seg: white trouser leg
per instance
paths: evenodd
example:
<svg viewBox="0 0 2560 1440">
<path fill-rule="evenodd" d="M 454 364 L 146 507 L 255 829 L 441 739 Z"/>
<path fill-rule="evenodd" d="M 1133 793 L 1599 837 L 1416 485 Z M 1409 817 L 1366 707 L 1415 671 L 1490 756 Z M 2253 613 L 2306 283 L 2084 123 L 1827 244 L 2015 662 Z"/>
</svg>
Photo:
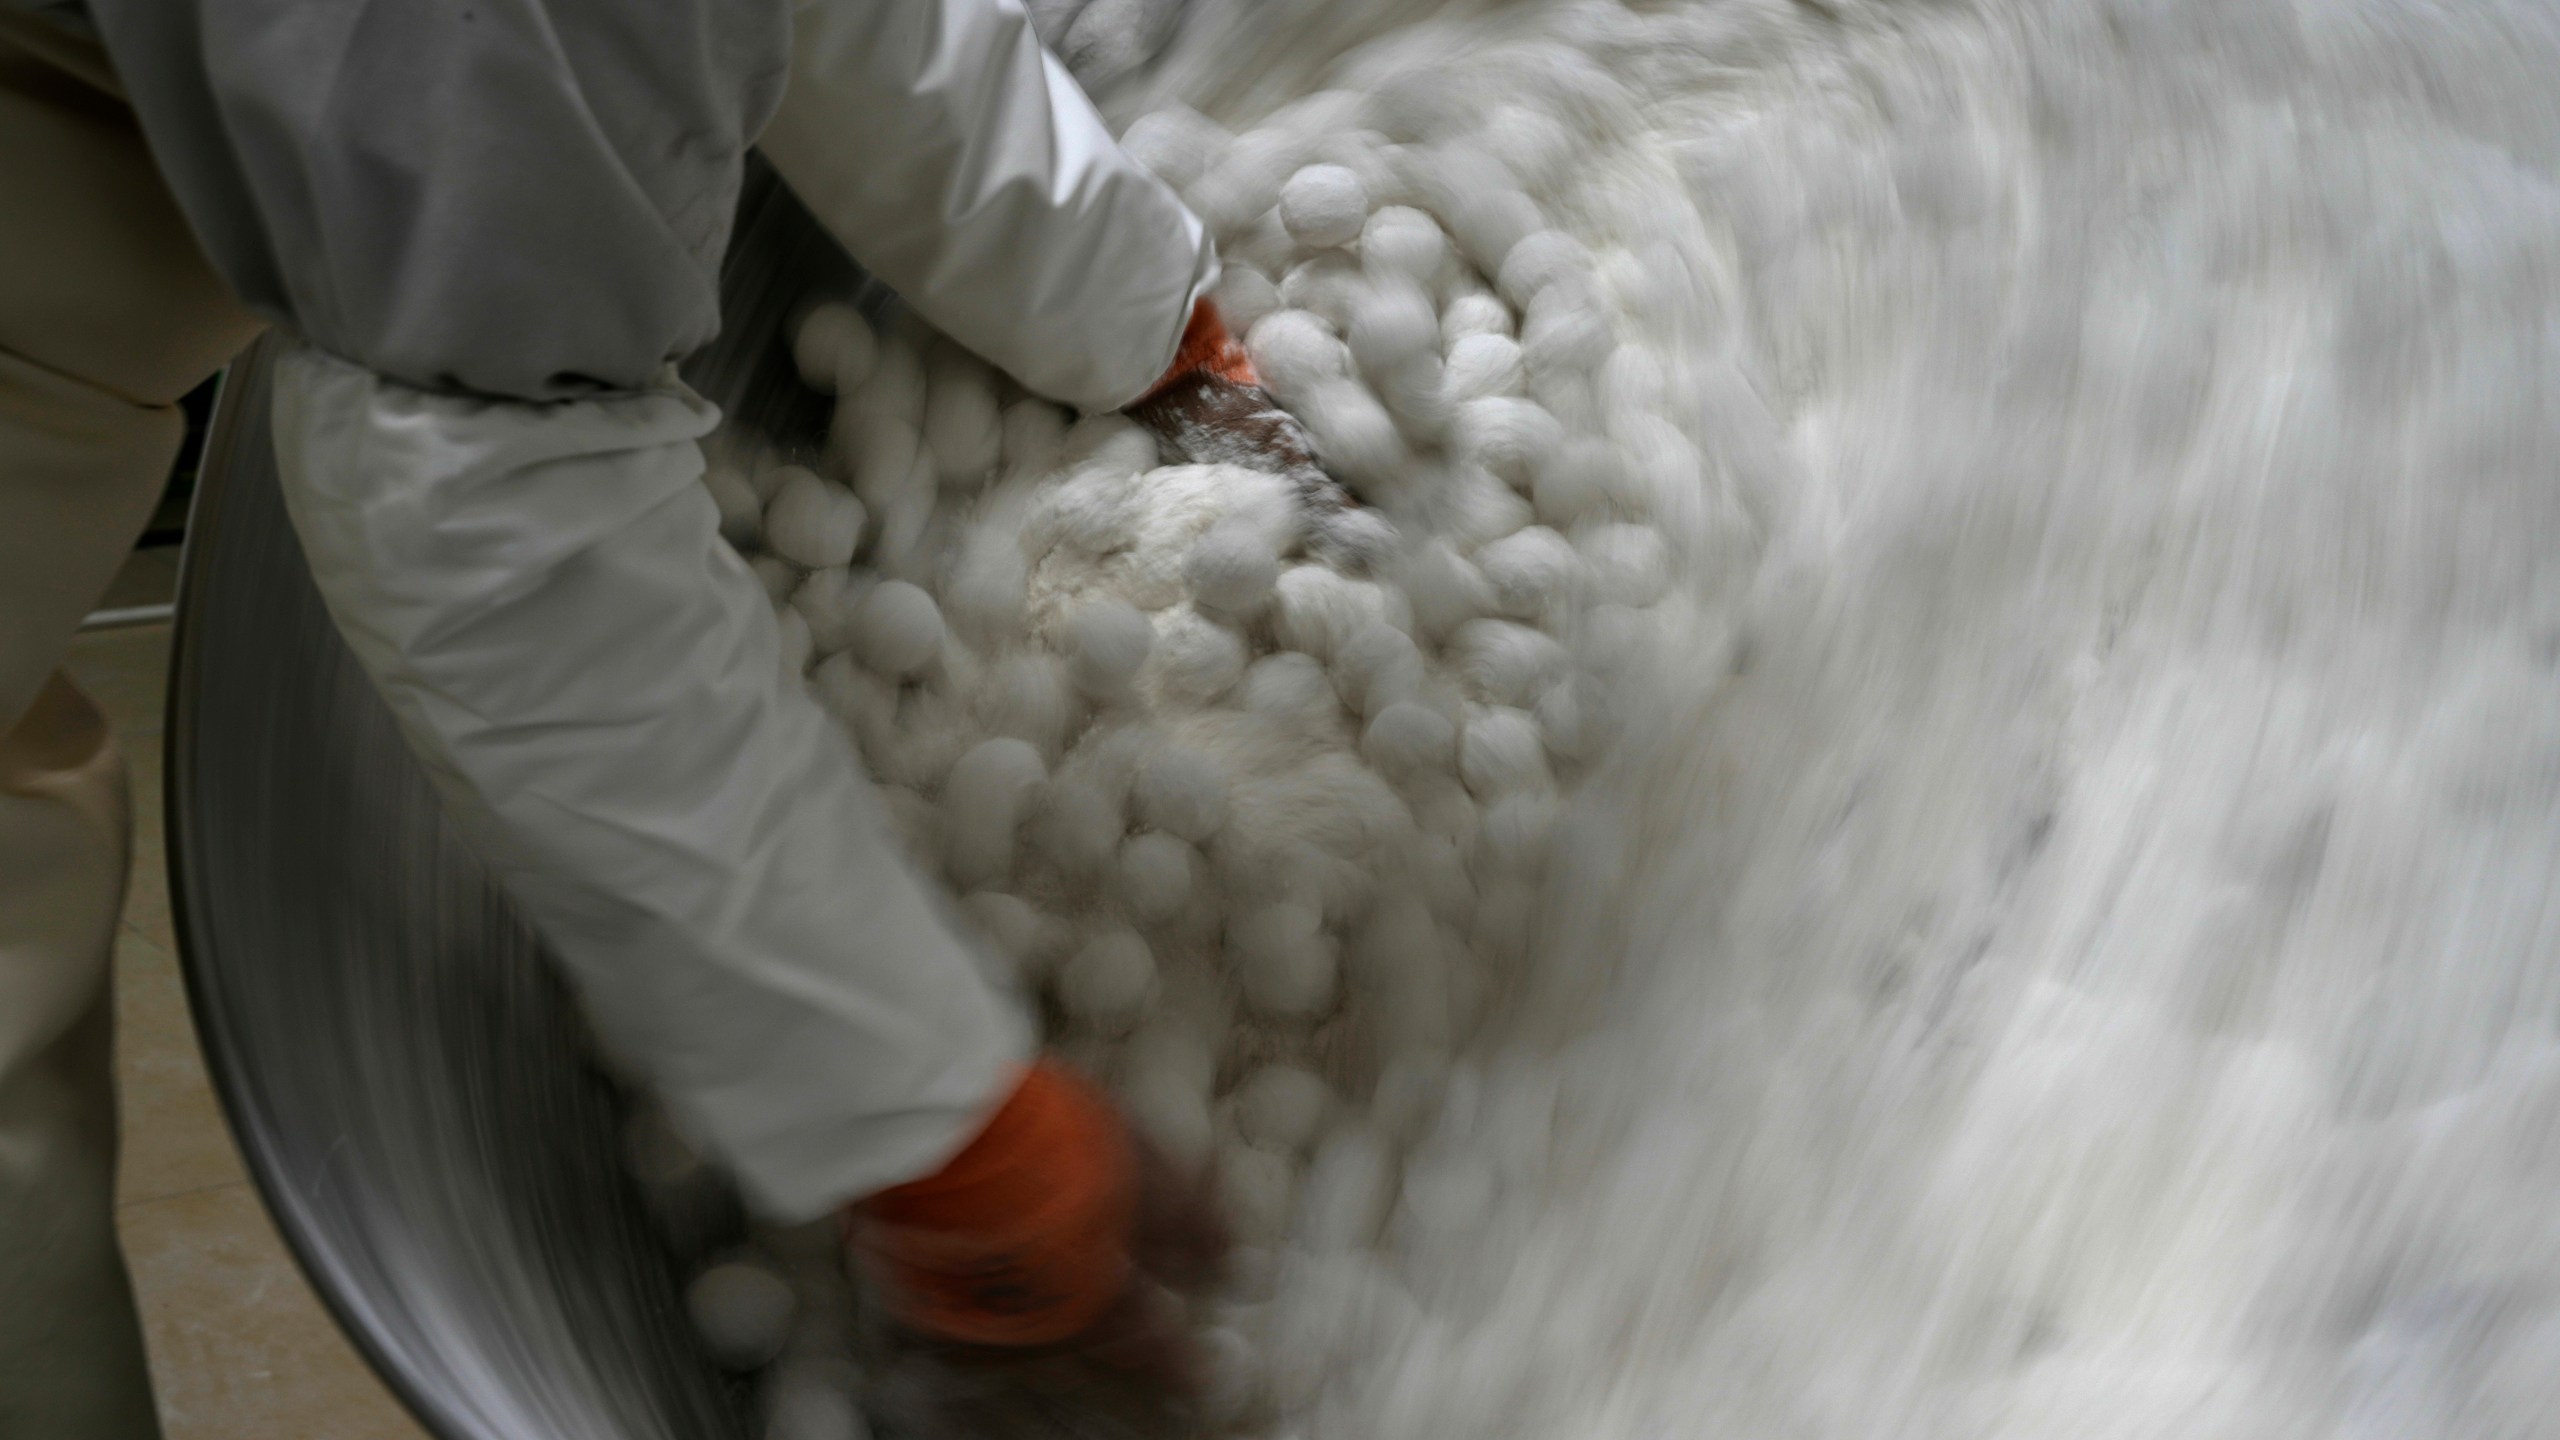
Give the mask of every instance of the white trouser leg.
<svg viewBox="0 0 2560 1440">
<path fill-rule="evenodd" d="M 0 7 L 0 1437 L 145 1440 L 158 1434 L 136 1313 L 113 1230 L 116 1144 L 110 964 L 126 874 L 129 816 L 122 763 L 102 716 L 57 670 L 79 618 L 96 602 L 145 523 L 184 431 L 175 402 L 255 332 L 205 264 L 161 183 L 97 48 Z"/>
<path fill-rule="evenodd" d="M 0 1297 L 0 1435 L 141 1440 L 158 1434 L 137 1318 L 113 1227 L 117 1129 L 113 1088 L 110 960 L 124 886 L 129 818 L 123 764 L 101 714 L 58 674 L 0 742 Z"/>
</svg>

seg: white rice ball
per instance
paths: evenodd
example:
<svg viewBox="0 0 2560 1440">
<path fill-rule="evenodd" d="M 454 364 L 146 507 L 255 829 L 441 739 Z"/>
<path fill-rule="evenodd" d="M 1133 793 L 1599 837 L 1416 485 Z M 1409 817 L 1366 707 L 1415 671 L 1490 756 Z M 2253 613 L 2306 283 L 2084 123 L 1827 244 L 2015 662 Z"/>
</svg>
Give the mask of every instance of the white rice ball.
<svg viewBox="0 0 2560 1440">
<path fill-rule="evenodd" d="M 1346 507 L 1320 513 L 1309 527 L 1306 550 L 1316 560 L 1357 576 L 1374 571 L 1391 559 L 1401 538 L 1396 525 L 1374 508 Z"/>
<path fill-rule="evenodd" d="M 1558 640 L 1535 628 L 1503 620 L 1479 619 L 1460 626 L 1449 636 L 1448 651 L 1470 697 L 1483 703 L 1526 708 L 1568 674 L 1572 660 Z"/>
<path fill-rule="evenodd" d="M 1067 626 L 1072 659 L 1069 673 L 1079 689 L 1096 700 L 1115 701 L 1127 698 L 1136 676 L 1144 664 L 1155 636 L 1150 620 L 1133 607 L 1116 599 L 1100 598 L 1079 605 Z"/>
<path fill-rule="evenodd" d="M 1453 762 L 1458 728 L 1447 716 L 1426 705 L 1410 700 L 1394 702 L 1384 707 L 1371 719 L 1361 738 L 1361 756 L 1382 774 L 1397 778 L 1448 770 Z"/>
<path fill-rule="evenodd" d="M 1135 1078 L 1164 1073 L 1183 1086 L 1206 1095 L 1218 1070 L 1218 1057 L 1207 1038 L 1208 1032 L 1224 1033 L 1224 1016 L 1203 1018 L 1186 1012 L 1177 976 L 1168 978 L 1163 1007 L 1155 1018 L 1127 1040 L 1120 1053 L 1122 1073 Z"/>
<path fill-rule="evenodd" d="M 1134 917 L 1144 924 L 1161 924 L 1181 913 L 1193 896 L 1201 863 L 1197 851 L 1186 842 L 1168 833 L 1151 832 L 1129 837 L 1119 847 L 1117 864 L 1120 894 Z"/>
<path fill-rule="evenodd" d="M 1126 822 L 1119 799 L 1085 776 L 1062 776 L 1049 785 L 1031 829 L 1034 842 L 1066 878 L 1086 883 L 1103 874 L 1114 862 Z"/>
<path fill-rule="evenodd" d="M 1383 1142 L 1364 1125 L 1352 1124 L 1336 1128 L 1318 1149 L 1300 1187 L 1296 1232 L 1304 1245 L 1320 1253 L 1367 1255 L 1383 1230 L 1393 1201 L 1397 1170 Z"/>
<path fill-rule="evenodd" d="M 1477 838 L 1477 853 L 1491 874 L 1516 876 L 1533 874 L 1543 867 L 1562 811 L 1556 799 L 1540 791 L 1529 790 L 1505 796 L 1486 807 Z"/>
<path fill-rule="evenodd" d="M 1441 336 L 1444 349 L 1453 353 L 1461 340 L 1480 335 L 1511 336 L 1514 330 L 1513 314 L 1500 298 L 1488 291 L 1471 290 L 1450 299 L 1441 315 Z"/>
<path fill-rule="evenodd" d="M 1484 466 L 1463 462 L 1449 466 L 1432 504 L 1437 513 L 1438 529 L 1453 544 L 1473 550 L 1514 534 L 1534 520 L 1534 508 Z"/>
<path fill-rule="evenodd" d="M 1399 568 L 1396 578 L 1410 607 L 1418 634 L 1435 637 L 1448 634 L 1459 625 L 1489 613 L 1493 604 L 1490 587 L 1476 566 L 1445 541 L 1435 540 L 1418 545 Z"/>
<path fill-rule="evenodd" d="M 1630 344 L 1616 348 L 1603 363 L 1595 379 L 1596 396 L 1614 428 L 1638 417 L 1659 417 L 1669 407 L 1669 381 L 1660 357 L 1646 345 Z"/>
<path fill-rule="evenodd" d="M 1379 1134 L 1408 1147 L 1421 1139 L 1446 1094 L 1447 1063 L 1442 1045 L 1397 1052 L 1382 1066 L 1369 1103 L 1369 1121 Z"/>
<path fill-rule="evenodd" d="M 855 1399 L 848 1379 L 831 1373 L 835 1367 L 829 1365 L 786 1362 L 769 1372 L 764 1385 L 764 1427 L 760 1440 L 871 1440 L 872 1432 Z"/>
<path fill-rule="evenodd" d="M 1375 377 L 1376 391 L 1412 441 L 1423 446 L 1436 445 L 1445 437 L 1456 410 L 1446 393 L 1446 381 L 1440 357 L 1433 351 L 1426 351 L 1398 366 L 1383 371 Z"/>
<path fill-rule="evenodd" d="M 1282 306 L 1313 312 L 1338 332 L 1347 328 L 1358 302 L 1368 289 L 1364 274 L 1357 264 L 1339 252 L 1325 252 L 1291 267 L 1282 278 L 1277 291 Z"/>
<path fill-rule="evenodd" d="M 1526 373 L 1519 344 L 1505 334 L 1475 334 L 1462 337 L 1449 348 L 1444 374 L 1444 392 L 1453 405 L 1490 397 L 1518 395 L 1526 384 Z"/>
<path fill-rule="evenodd" d="M 1198 606 L 1240 620 L 1258 613 L 1271 599 L 1281 566 L 1269 537 L 1253 526 L 1241 524 L 1216 524 L 1195 544 L 1186 560 L 1185 573 Z"/>
<path fill-rule="evenodd" d="M 823 394 L 854 390 L 868 380 L 879 359 L 879 344 L 868 322 L 851 306 L 834 301 L 815 306 L 802 320 L 792 339 L 793 361 L 805 385 Z"/>
<path fill-rule="evenodd" d="M 1260 268 L 1232 260 L 1223 271 L 1213 293 L 1222 318 L 1233 333 L 1246 333 L 1262 319 L 1281 308 L 1277 285 Z"/>
<path fill-rule="evenodd" d="M 737 1260 L 712 1265 L 696 1276 L 686 1289 L 686 1308 L 696 1332 L 715 1360 L 731 1370 L 754 1370 L 772 1361 L 789 1339 L 798 1301 L 788 1281 L 771 1267 L 757 1261 Z"/>
<path fill-rule="evenodd" d="M 1192 209 L 1220 236 L 1230 235 L 1271 209 L 1305 149 L 1305 138 L 1267 127 L 1244 133 L 1220 152 L 1186 193 Z"/>
<path fill-rule="evenodd" d="M 1187 107 L 1174 106 L 1145 115 L 1132 122 L 1119 141 L 1123 150 L 1174 189 L 1183 191 L 1194 184 L 1231 139 L 1221 127 Z"/>
<path fill-rule="evenodd" d="M 1481 125 L 1482 141 L 1528 189 L 1544 191 L 1564 184 L 1581 149 L 1570 130 L 1553 115 L 1527 104 L 1508 104 L 1498 107 Z"/>
<path fill-rule="evenodd" d="M 1247 669 L 1240 690 L 1241 705 L 1248 711 L 1299 725 L 1316 723 L 1335 714 L 1339 701 L 1322 665 L 1309 655 L 1286 650 L 1262 658 Z"/>
<path fill-rule="evenodd" d="M 1332 1107 L 1332 1093 L 1324 1081 L 1314 1073 L 1294 1064 L 1274 1063 L 1255 1070 L 1237 1088 L 1233 1100 L 1237 1132 L 1250 1143 L 1287 1153 L 1302 1152 L 1314 1142 Z"/>
<path fill-rule="evenodd" d="M 1641 607 L 1658 602 L 1672 585 L 1674 564 L 1668 544 L 1654 527 L 1634 524 L 1601 524 L 1576 534 L 1574 545 L 1587 564 L 1593 597 L 1598 602 Z"/>
<path fill-rule="evenodd" d="M 849 653 L 840 653 L 818 664 L 810 676 L 810 689 L 821 705 L 847 734 L 868 750 L 874 738 L 887 735 L 894 727 L 897 699 L 896 687 L 863 670 Z"/>
<path fill-rule="evenodd" d="M 947 488 L 972 490 L 992 476 L 1001 457 L 1002 434 L 993 377 L 983 363 L 949 345 L 939 352 L 931 372 L 921 432 L 925 446 L 935 458 L 938 483 Z"/>
<path fill-rule="evenodd" d="M 1001 883 L 1011 873 L 1017 834 L 1047 776 L 1039 751 L 1020 739 L 1002 737 L 983 741 L 959 756 L 945 779 L 941 804 L 945 865 L 955 883 L 965 889 Z"/>
<path fill-rule="evenodd" d="M 1525 366 L 1532 374 L 1587 373 L 1602 364 L 1616 343 L 1608 320 L 1591 291 L 1569 284 L 1552 284 L 1537 293 L 1526 308 L 1520 335 Z"/>
<path fill-rule="evenodd" d="M 1313 564 L 1292 566 L 1277 581 L 1273 623 L 1275 636 L 1284 647 L 1329 661 L 1344 642 L 1372 624 L 1395 624 L 1407 618 L 1388 592 L 1375 582 L 1350 578 L 1328 567 Z"/>
<path fill-rule="evenodd" d="M 1132 475 L 1115 473 L 1096 467 L 1078 467 L 1063 480 L 1041 492 L 1027 531 L 1035 555 L 1056 549 L 1094 560 L 1134 543 L 1140 519 L 1131 485 Z"/>
<path fill-rule="evenodd" d="M 1503 706 L 1473 708 L 1459 739 L 1459 773 L 1468 790 L 1481 802 L 1489 804 L 1515 793 L 1548 788 L 1551 783 L 1542 737 L 1534 720 L 1523 711 Z"/>
<path fill-rule="evenodd" d="M 991 734 L 1024 740 L 1045 756 L 1059 752 L 1078 715 L 1078 704 L 1057 662 L 1040 655 L 1013 655 L 998 661 L 988 672 L 976 705 L 977 720 Z"/>
<path fill-rule="evenodd" d="M 884 675 L 904 677 L 920 671 L 939 654 L 944 632 L 939 609 L 928 592 L 905 581 L 889 580 L 874 585 L 864 597 L 854 621 L 853 650 L 873 670 Z"/>
<path fill-rule="evenodd" d="M 1423 287 L 1433 284 L 1449 262 L 1449 243 L 1435 220 L 1420 210 L 1402 206 L 1386 206 L 1369 216 L 1360 237 L 1360 256 L 1364 268 L 1374 277 L 1400 277 Z"/>
<path fill-rule="evenodd" d="M 1158 985 L 1156 964 L 1149 946 L 1135 930 L 1116 926 L 1107 928 L 1086 943 L 1061 967 L 1056 981 L 1059 1004 L 1072 1019 L 1085 1028 L 1100 1034 L 1123 1035 L 1143 1018 L 1155 998 Z"/>
<path fill-rule="evenodd" d="M 1016 477 L 1041 476 L 1057 468 L 1068 426 L 1066 411 L 1047 401 L 1035 397 L 1018 400 L 1004 408 L 1000 422 L 999 450 L 1008 475 Z"/>
<path fill-rule="evenodd" d="M 1228 780 L 1213 760 L 1186 746 L 1167 746 L 1147 759 L 1137 773 L 1132 797 L 1140 820 L 1198 845 L 1207 842 L 1225 823 L 1229 812 Z"/>
<path fill-rule="evenodd" d="M 1140 683 L 1161 703 L 1201 708 L 1224 694 L 1239 682 L 1247 666 L 1247 651 L 1241 636 L 1187 604 L 1160 613 L 1155 620 L 1155 639 Z"/>
<path fill-rule="evenodd" d="M 1197 1175 L 1215 1148 L 1216 1132 L 1208 1103 L 1205 1084 L 1194 1085 L 1169 1070 L 1131 1070 L 1124 1078 L 1117 1093 L 1134 1129 L 1183 1175 Z"/>
<path fill-rule="evenodd" d="M 1496 285 L 1503 299 L 1524 312 L 1538 296 L 1553 285 L 1579 285 L 1588 294 L 1597 295 L 1590 282 L 1593 266 L 1591 253 L 1580 241 L 1553 229 L 1540 231 L 1523 238 L 1503 259 Z"/>
<path fill-rule="evenodd" d="M 801 466 L 780 467 L 781 479 L 764 514 L 765 541 L 775 553 L 804 568 L 819 569 L 850 564 L 866 519 L 864 503 L 852 493 Z"/>
<path fill-rule="evenodd" d="M 1499 610 L 1517 619 L 1535 619 L 1575 599 L 1583 583 L 1583 561 L 1571 542 L 1550 527 L 1532 525 L 1477 549 L 1473 558 L 1489 584 Z"/>
<path fill-rule="evenodd" d="M 873 568 L 883 576 L 918 583 L 930 578 L 936 557 L 934 524 L 937 513 L 937 493 L 932 456 L 920 449 L 909 483 L 901 487 L 879 511 L 878 534 L 868 553 Z"/>
<path fill-rule="evenodd" d="M 1210 1326 L 1197 1336 L 1205 1373 L 1199 1402 L 1215 1434 L 1234 1430 L 1256 1403 L 1262 1388 L 1261 1361 L 1255 1346 L 1236 1330 L 1225 1326 Z"/>
<path fill-rule="evenodd" d="M 1355 304 L 1347 337 L 1352 356 L 1373 381 L 1420 361 L 1438 358 L 1438 320 L 1429 297 L 1418 283 L 1400 276 L 1391 276 L 1370 285 Z"/>
<path fill-rule="evenodd" d="M 870 588 L 870 577 L 848 567 L 833 567 L 811 571 L 792 592 L 788 604 L 808 621 L 814 654 L 828 658 L 844 651 L 854 643 L 861 603 Z"/>
<path fill-rule="evenodd" d="M 1604 512 L 1625 489 L 1623 455 L 1609 442 L 1597 436 L 1580 436 L 1564 443 L 1546 462 L 1537 466 L 1531 491 L 1538 517 L 1552 525 L 1571 525 Z"/>
<path fill-rule="evenodd" d="M 1407 458 L 1406 447 L 1393 417 L 1371 390 L 1352 380 L 1331 380 L 1313 386 L 1300 403 L 1299 417 L 1315 442 L 1318 458 L 1352 481 L 1374 485 L 1390 483 Z"/>
<path fill-rule="evenodd" d="M 1314 164 L 1298 170 L 1282 187 L 1278 195 L 1279 214 L 1290 235 L 1311 248 L 1327 248 L 1345 245 L 1359 237 L 1368 213 L 1368 195 L 1358 174 L 1347 167 L 1333 164 Z"/>
<path fill-rule="evenodd" d="M 786 606 L 777 613 L 778 630 L 777 663 L 781 675 L 796 679 L 807 671 L 814 654 L 813 636 L 806 618 L 799 611 Z"/>
<path fill-rule="evenodd" d="M 1656 516 L 1675 533 L 1683 533 L 1682 517 L 1693 517 L 1692 524 L 1702 521 L 1704 463 L 1696 446 L 1675 425 L 1657 416 L 1632 417 L 1619 431 L 1627 453 L 1621 487 L 1616 497 L 1619 506 L 1632 514 Z"/>
<path fill-rule="evenodd" d="M 1217 1186 L 1223 1209 L 1236 1237 L 1247 1242 L 1269 1243 L 1278 1240 L 1287 1231 L 1297 1180 L 1296 1168 L 1288 1156 L 1241 1142 L 1223 1146 L 1217 1158 Z"/>
<path fill-rule="evenodd" d="M 991 945 L 1007 957 L 1025 974 L 1036 974 L 1054 959 L 1065 937 L 1064 927 L 1018 896 L 998 890 L 974 890 L 960 901 L 962 912 Z"/>
<path fill-rule="evenodd" d="M 720 534 L 733 548 L 743 551 L 755 548 L 761 543 L 764 502 L 747 476 L 728 466 L 715 464 L 705 468 L 703 483 L 720 515 Z"/>
<path fill-rule="evenodd" d="M 989 524 L 963 536 L 952 570 L 941 588 L 947 622 L 977 645 L 989 646 L 1018 637 L 1024 630 L 1029 568 L 1016 532 Z"/>
<path fill-rule="evenodd" d="M 1561 422 L 1534 401 L 1508 396 L 1483 396 L 1460 404 L 1454 426 L 1468 458 L 1517 488 L 1530 484 L 1535 473 L 1566 441 Z"/>
<path fill-rule="evenodd" d="M 1611 729 L 1611 720 L 1596 693 L 1586 686 L 1568 683 L 1556 685 L 1535 701 L 1533 713 L 1549 751 L 1565 761 L 1586 761 L 1595 757 L 1605 744 Z"/>
<path fill-rule="evenodd" d="M 1285 900 L 1251 911 L 1235 922 L 1228 935 L 1231 968 L 1247 1005 L 1265 1018 L 1278 1021 L 1300 1021 L 1316 1018 L 1332 1007 L 1338 988 L 1338 959 L 1332 938 L 1324 931 L 1322 913 L 1314 907 Z"/>
<path fill-rule="evenodd" d="M 848 415 L 902 419 L 912 426 L 921 424 L 926 382 L 921 357 L 911 342 L 896 334 L 878 336 L 877 355 L 870 374 L 857 385 L 845 389 L 838 410 L 839 420 Z"/>
<path fill-rule="evenodd" d="M 1459 189 L 1434 205 L 1459 249 L 1480 269 L 1490 273 L 1518 241 L 1542 227 L 1544 219 L 1536 204 L 1520 191 L 1498 183 L 1488 187 Z"/>
<path fill-rule="evenodd" d="M 1328 322 L 1309 310 L 1287 308 L 1274 310 L 1254 323 L 1247 337 L 1247 347 L 1257 372 L 1274 395 L 1286 402 L 1306 395 L 1321 383 L 1346 377 L 1350 372 L 1351 356 Z"/>
<path fill-rule="evenodd" d="M 871 412 L 846 404 L 839 407 L 830 442 L 855 494 L 875 512 L 893 503 L 915 472 L 923 441 L 915 419 L 904 415 Z"/>
<path fill-rule="evenodd" d="M 1366 626 L 1336 649 L 1332 670 L 1334 687 L 1345 704 L 1363 716 L 1372 716 L 1389 704 L 1413 697 L 1421 685 L 1425 668 L 1417 646 L 1404 631 L 1383 623 L 1374 623 Z"/>
</svg>

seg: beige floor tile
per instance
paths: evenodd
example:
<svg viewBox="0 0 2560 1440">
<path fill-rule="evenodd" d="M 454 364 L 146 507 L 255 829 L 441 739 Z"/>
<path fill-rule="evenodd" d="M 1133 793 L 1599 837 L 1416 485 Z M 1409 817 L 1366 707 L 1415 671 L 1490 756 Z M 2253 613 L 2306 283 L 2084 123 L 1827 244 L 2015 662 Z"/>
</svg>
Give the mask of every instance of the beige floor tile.
<svg viewBox="0 0 2560 1440">
<path fill-rule="evenodd" d="M 96 700 L 120 734 L 128 737 L 157 736 L 162 728 L 162 705 L 171 627 L 161 624 L 96 632 L 75 636 L 66 665 L 75 680 Z"/>
<path fill-rule="evenodd" d="M 150 1200 L 245 1180 L 245 1173 L 209 1085 L 190 1018 L 179 968 L 168 951 L 127 930 L 117 949 L 117 1074 L 123 1135 L 118 1191 L 119 1202 Z"/>
<path fill-rule="evenodd" d="M 235 1184 L 127 1206 L 119 1216 L 140 1302 L 167 1440 L 419 1440 L 424 1434 L 357 1356 L 306 1286 L 249 1186 Z"/>
</svg>

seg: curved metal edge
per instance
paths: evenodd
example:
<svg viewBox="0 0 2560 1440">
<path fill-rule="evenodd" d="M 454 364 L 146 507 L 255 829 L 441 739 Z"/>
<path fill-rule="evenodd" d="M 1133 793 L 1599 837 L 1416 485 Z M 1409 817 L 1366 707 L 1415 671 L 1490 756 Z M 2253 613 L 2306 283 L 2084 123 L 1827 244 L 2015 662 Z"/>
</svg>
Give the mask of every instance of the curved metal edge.
<svg viewBox="0 0 2560 1440">
<path fill-rule="evenodd" d="M 320 1227 L 302 1196 L 289 1185 L 275 1139 L 259 1121 L 237 1038 L 226 1029 L 222 1007 L 192 960 L 208 928 L 191 876 L 193 857 L 216 842 L 201 834 L 187 796 L 197 767 L 191 703 L 201 662 L 193 619 L 205 581 L 202 558 L 224 526 L 222 496 L 238 466 L 223 462 L 238 452 L 269 448 L 270 377 L 277 357 L 292 341 L 270 332 L 233 361 L 219 388 L 182 550 L 163 725 L 163 807 L 167 876 L 180 967 L 195 1031 L 225 1123 L 286 1248 L 335 1325 L 403 1406 L 437 1440 L 523 1440 L 483 1429 L 437 1405 L 422 1378 L 399 1357 L 377 1343 L 375 1317 L 355 1301 L 362 1287 L 319 1236 Z"/>
</svg>

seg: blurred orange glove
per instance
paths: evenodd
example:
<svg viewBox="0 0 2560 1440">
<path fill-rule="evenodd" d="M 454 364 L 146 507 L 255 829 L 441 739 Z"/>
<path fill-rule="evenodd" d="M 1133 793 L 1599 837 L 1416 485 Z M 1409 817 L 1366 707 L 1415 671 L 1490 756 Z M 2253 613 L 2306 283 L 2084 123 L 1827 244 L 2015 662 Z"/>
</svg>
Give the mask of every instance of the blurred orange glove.
<svg viewBox="0 0 2560 1440">
<path fill-rule="evenodd" d="M 1213 300 L 1204 298 L 1197 301 L 1171 366 L 1153 390 L 1129 407 L 1129 414 L 1153 431 L 1174 459 L 1193 464 L 1228 463 L 1288 477 L 1294 483 L 1316 553 L 1358 570 L 1382 557 L 1394 535 L 1374 513 L 1360 511 L 1348 493 L 1319 466 L 1310 434 L 1266 391 L 1245 347 L 1229 333 Z"/>
<path fill-rule="evenodd" d="M 1230 463 L 1281 474 L 1317 470 L 1305 430 L 1265 390 L 1244 346 L 1229 333 L 1213 300 L 1197 301 L 1171 366 L 1153 389 L 1130 407 L 1130 414 L 1152 429 L 1179 460 L 1189 463 Z"/>
<path fill-rule="evenodd" d="M 1095 1087 L 1050 1059 L 1034 1062 L 974 1140 L 937 1173 L 876 1194 L 852 1208 L 849 1227 L 855 1256 L 899 1323 L 927 1338 L 970 1345 L 1015 1348 L 1051 1345 L 1081 1336 L 1120 1301 L 1134 1279 L 1132 1244 L 1138 1209 L 1138 1162 L 1134 1142 L 1112 1105 Z"/>
</svg>

